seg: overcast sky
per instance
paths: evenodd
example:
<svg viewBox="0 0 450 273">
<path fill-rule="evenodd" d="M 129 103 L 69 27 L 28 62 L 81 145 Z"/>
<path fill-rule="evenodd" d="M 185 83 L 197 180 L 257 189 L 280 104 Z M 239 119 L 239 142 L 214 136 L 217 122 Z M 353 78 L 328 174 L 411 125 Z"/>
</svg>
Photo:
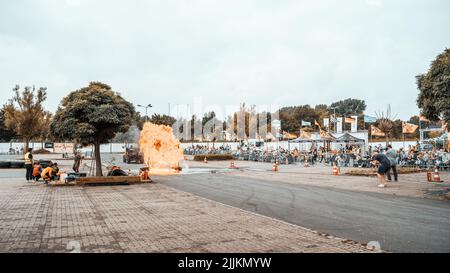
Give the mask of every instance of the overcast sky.
<svg viewBox="0 0 450 273">
<path fill-rule="evenodd" d="M 1 0 L 0 8 L 0 101 L 3 105 L 11 95 L 14 84 L 44 86 L 48 87 L 47 109 L 54 111 L 64 95 L 86 85 L 91 81 L 104 81 L 133 103 L 152 103 L 156 112 L 168 113 L 168 104 L 194 104 L 194 97 L 201 97 L 204 105 L 228 105 L 243 102 L 259 105 L 329 104 L 334 101 L 352 97 L 366 100 L 368 105 L 367 114 L 373 115 L 375 111 L 385 109 L 388 102 L 399 118 L 407 118 L 417 113 L 415 76 L 426 71 L 432 60 L 450 44 L 450 0 L 338 0 L 334 1 L 300 0 L 220 0 L 121 0 L 25 0 L 9 1 Z"/>
</svg>

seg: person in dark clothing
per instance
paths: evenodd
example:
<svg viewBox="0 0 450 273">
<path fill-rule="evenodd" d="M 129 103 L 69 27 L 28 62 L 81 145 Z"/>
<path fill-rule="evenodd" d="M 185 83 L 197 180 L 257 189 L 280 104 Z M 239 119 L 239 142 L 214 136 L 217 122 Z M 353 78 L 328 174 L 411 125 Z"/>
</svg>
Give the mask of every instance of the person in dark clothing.
<svg viewBox="0 0 450 273">
<path fill-rule="evenodd" d="M 73 167 L 74 172 L 79 173 L 79 169 L 81 164 L 82 156 L 81 156 L 80 152 L 77 151 L 75 154 L 74 158 L 74 162 Z"/>
<path fill-rule="evenodd" d="M 396 150 L 394 149 L 393 149 L 392 145 L 388 145 L 388 149 L 386 153 L 386 157 L 389 159 L 390 163 L 390 168 L 387 173 L 387 177 L 388 181 L 392 181 L 391 174 L 391 169 L 393 172 L 395 181 L 398 181 L 397 161 L 398 154 Z"/>
<path fill-rule="evenodd" d="M 27 152 L 24 156 L 25 165 L 26 171 L 26 178 L 27 182 L 32 182 L 33 180 L 33 159 L 32 148 L 28 148 Z"/>
<path fill-rule="evenodd" d="M 387 186 L 386 179 L 386 175 L 387 173 L 390 169 L 391 168 L 389 159 L 383 154 L 375 152 L 372 157 L 372 164 L 378 166 L 377 175 L 379 182 L 379 183 L 378 187 L 383 188 Z"/>
</svg>

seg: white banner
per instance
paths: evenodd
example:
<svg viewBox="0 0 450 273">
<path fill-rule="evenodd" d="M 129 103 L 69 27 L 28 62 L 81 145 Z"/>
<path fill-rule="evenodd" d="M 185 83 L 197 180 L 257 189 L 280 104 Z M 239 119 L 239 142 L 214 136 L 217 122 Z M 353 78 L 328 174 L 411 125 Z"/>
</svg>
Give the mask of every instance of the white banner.
<svg viewBox="0 0 450 273">
<path fill-rule="evenodd" d="M 358 116 L 352 116 L 352 118 L 354 121 L 351 125 L 351 131 L 352 133 L 356 133 L 358 131 L 357 127 L 358 121 Z"/>
<path fill-rule="evenodd" d="M 326 118 L 323 120 L 324 128 L 329 128 L 330 120 L 329 118 Z"/>
<path fill-rule="evenodd" d="M 336 121 L 336 133 L 340 134 L 341 132 L 342 134 L 343 128 L 343 118 L 341 117 L 339 118 L 337 118 Z"/>
<path fill-rule="evenodd" d="M 66 153 L 71 154 L 73 153 L 74 145 L 73 143 L 55 143 L 54 146 L 54 153 Z"/>
</svg>

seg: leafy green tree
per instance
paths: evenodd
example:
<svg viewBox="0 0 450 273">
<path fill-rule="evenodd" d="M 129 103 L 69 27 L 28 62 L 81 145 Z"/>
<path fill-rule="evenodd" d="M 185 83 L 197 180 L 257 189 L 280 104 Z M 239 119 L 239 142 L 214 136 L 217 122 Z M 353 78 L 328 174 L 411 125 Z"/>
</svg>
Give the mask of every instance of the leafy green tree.
<svg viewBox="0 0 450 273">
<path fill-rule="evenodd" d="M 85 87 L 71 93 L 63 99 L 56 113 L 53 121 L 51 125 L 51 131 L 53 135 L 61 139 L 75 141 L 84 145 L 93 145 L 95 149 L 96 171 L 96 176 L 102 176 L 102 170 L 100 149 L 100 145 L 108 142 L 115 137 L 117 133 L 126 133 L 135 120 L 136 115 L 134 106 L 123 98 L 120 94 L 112 90 L 110 86 L 106 84 L 98 82 L 91 82 L 88 87 Z"/>
<path fill-rule="evenodd" d="M 14 131 L 11 130 L 6 127 L 5 122 L 5 113 L 4 109 L 1 109 L 0 112 L 0 141 L 3 142 L 9 142 L 13 139 L 17 137 Z"/>
<path fill-rule="evenodd" d="M 450 49 L 446 49 L 443 53 L 439 54 L 435 60 L 433 61 L 429 70 L 426 74 L 416 76 L 418 88 L 420 92 L 418 96 L 417 103 L 418 107 L 422 110 L 422 114 L 427 118 L 432 121 L 444 120 L 447 124 L 447 129 L 450 128 Z"/>
<path fill-rule="evenodd" d="M 408 123 L 415 124 L 415 125 L 419 125 L 420 120 L 419 116 L 415 115 L 416 116 L 412 116 L 409 120 Z"/>
<path fill-rule="evenodd" d="M 210 111 L 212 112 L 205 113 L 203 117 L 202 118 L 202 124 L 204 127 L 206 123 L 213 119 L 215 120 L 216 119 L 216 115 L 214 111 Z"/>
<path fill-rule="evenodd" d="M 363 100 L 348 98 L 350 99 L 347 99 L 332 103 L 329 108 L 329 113 L 334 114 L 334 111 L 335 112 L 337 116 L 349 117 L 350 116 L 355 115 L 359 115 L 363 114 L 367 107 L 365 101 Z"/>
<path fill-rule="evenodd" d="M 149 121 L 154 124 L 161 125 L 165 125 L 170 127 L 177 121 L 174 117 L 163 114 L 164 115 L 158 114 L 153 114 L 150 120 Z"/>
<path fill-rule="evenodd" d="M 47 97 L 46 88 L 41 87 L 37 91 L 35 87 L 25 87 L 21 93 L 19 85 L 16 85 L 14 89 L 14 97 L 8 101 L 8 103 L 4 105 L 3 110 L 5 114 L 4 117 L 4 123 L 7 129 L 14 131 L 16 135 L 20 136 L 23 140 L 26 149 L 27 147 L 28 149 L 30 141 L 36 138 L 41 138 L 47 134 L 48 126 L 47 126 L 50 122 L 51 116 L 50 112 L 44 110 L 43 104 Z"/>
<path fill-rule="evenodd" d="M 319 121 L 322 114 L 319 106 L 319 111 L 317 111 L 309 105 L 304 105 L 300 106 L 282 107 L 279 112 L 280 119 L 282 123 L 282 131 L 290 132 L 291 133 L 298 132 L 301 128 L 301 124 L 302 120 L 309 122 L 314 126 L 314 122 L 315 120 Z"/>
</svg>

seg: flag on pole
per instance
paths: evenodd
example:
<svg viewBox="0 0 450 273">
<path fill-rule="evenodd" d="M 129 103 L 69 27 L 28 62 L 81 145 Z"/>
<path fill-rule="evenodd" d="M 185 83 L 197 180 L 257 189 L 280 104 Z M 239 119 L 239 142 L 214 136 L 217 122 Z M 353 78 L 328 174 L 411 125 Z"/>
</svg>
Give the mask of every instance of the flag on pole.
<svg viewBox="0 0 450 273">
<path fill-rule="evenodd" d="M 336 131 L 338 134 L 342 133 L 343 129 L 343 118 L 341 117 L 339 118 L 337 118 L 336 121 Z"/>
<path fill-rule="evenodd" d="M 316 127 L 317 125 L 320 129 L 322 127 L 320 125 L 317 121 L 316 119 L 314 122 Z"/>
<path fill-rule="evenodd" d="M 450 148 L 450 131 L 447 135 L 447 144 L 449 150 Z"/>
<path fill-rule="evenodd" d="M 404 134 L 411 134 L 415 132 L 419 127 L 419 126 L 414 124 L 403 122 L 403 129 L 402 129 Z"/>
<path fill-rule="evenodd" d="M 327 128 L 328 128 L 330 123 L 330 119 L 329 118 L 325 118 L 323 121 L 324 127 Z"/>
<path fill-rule="evenodd" d="M 323 139 L 331 140 L 335 138 L 331 135 L 332 134 L 328 132 L 321 129 L 320 132 L 320 137 Z"/>
<path fill-rule="evenodd" d="M 352 116 L 351 119 L 352 117 L 353 121 L 351 124 L 351 132 L 356 133 L 358 130 L 358 116 Z"/>
<path fill-rule="evenodd" d="M 308 126 L 309 128 L 311 126 L 311 122 L 303 121 L 302 119 L 301 125 L 302 123 L 302 127 Z"/>
<path fill-rule="evenodd" d="M 345 119 L 345 123 L 349 123 L 353 124 L 355 121 L 355 119 L 351 117 L 346 117 Z"/>
<path fill-rule="evenodd" d="M 311 139 L 311 135 L 310 133 L 303 130 L 300 130 L 300 133 L 299 138 L 304 139 Z"/>
<path fill-rule="evenodd" d="M 283 138 L 285 139 L 289 139 L 289 140 L 297 138 L 297 136 L 293 134 L 283 131 Z"/>
<path fill-rule="evenodd" d="M 442 130 L 446 132 L 447 130 L 447 122 L 444 121 L 446 120 L 441 120 L 442 125 L 441 128 Z"/>
<path fill-rule="evenodd" d="M 384 137 L 385 135 L 385 133 L 383 132 L 378 128 L 372 125 L 371 126 L 371 135 L 374 136 L 380 136 Z"/>
<path fill-rule="evenodd" d="M 378 120 L 377 119 L 376 117 L 372 117 L 370 116 L 364 115 L 364 122 L 367 123 L 374 123 Z"/>
</svg>

